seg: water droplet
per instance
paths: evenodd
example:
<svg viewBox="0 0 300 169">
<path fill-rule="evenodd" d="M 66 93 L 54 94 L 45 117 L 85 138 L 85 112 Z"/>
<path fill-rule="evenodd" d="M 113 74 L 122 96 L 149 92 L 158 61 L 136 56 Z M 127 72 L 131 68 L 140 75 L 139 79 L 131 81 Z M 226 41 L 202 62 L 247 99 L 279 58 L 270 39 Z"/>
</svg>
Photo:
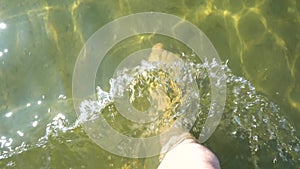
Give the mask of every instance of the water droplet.
<svg viewBox="0 0 300 169">
<path fill-rule="evenodd" d="M 272 162 L 273 162 L 274 165 L 277 161 L 277 158 L 275 157 Z"/>
<path fill-rule="evenodd" d="M 14 114 L 11 112 L 9 112 L 4 115 L 8 118 L 12 116 Z"/>
<path fill-rule="evenodd" d="M 7 27 L 7 25 L 3 22 L 1 22 L 0 25 L 0 29 L 6 29 Z"/>
<path fill-rule="evenodd" d="M 258 136 L 253 136 L 253 140 L 258 141 Z"/>
<path fill-rule="evenodd" d="M 57 97 L 59 98 L 57 99 L 64 100 L 67 98 L 65 95 L 61 94 Z"/>
<path fill-rule="evenodd" d="M 38 125 L 38 121 L 34 121 L 33 123 L 32 121 L 32 126 L 35 127 Z"/>
<path fill-rule="evenodd" d="M 24 136 L 24 133 L 19 130 L 18 129 L 17 134 L 22 137 Z"/>
<path fill-rule="evenodd" d="M 39 105 L 43 102 L 40 100 L 38 100 L 37 103 Z"/>
</svg>

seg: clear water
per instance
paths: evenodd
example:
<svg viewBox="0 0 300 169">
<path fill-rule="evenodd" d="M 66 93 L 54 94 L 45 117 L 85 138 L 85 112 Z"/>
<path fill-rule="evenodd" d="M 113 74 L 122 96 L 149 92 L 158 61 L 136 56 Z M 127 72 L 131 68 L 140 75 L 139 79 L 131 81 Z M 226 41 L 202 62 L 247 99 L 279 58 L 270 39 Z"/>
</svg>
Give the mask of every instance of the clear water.
<svg viewBox="0 0 300 169">
<path fill-rule="evenodd" d="M 223 62 L 228 61 L 227 79 L 228 92 L 225 110 L 221 123 L 213 136 L 204 144 L 216 153 L 221 162 L 222 168 L 298 168 L 300 164 L 300 149 L 299 145 L 300 129 L 300 91 L 299 43 L 300 3 L 295 0 L 285 1 L 274 0 L 254 1 L 173 1 L 165 2 L 149 1 L 145 2 L 133 1 L 70 1 L 0 1 L 0 80 L 0 168 L 155 168 L 156 157 L 144 159 L 135 159 L 123 158 L 106 152 L 91 140 L 80 126 L 74 125 L 77 118 L 73 108 L 71 90 L 73 68 L 79 52 L 86 40 L 100 27 L 118 17 L 137 12 L 150 11 L 165 12 L 186 18 L 206 33 L 216 48 Z M 113 75 L 113 71 L 124 57 L 136 50 L 150 47 L 157 42 L 163 42 L 166 49 L 175 53 L 193 53 L 183 45 L 166 38 L 145 35 L 131 38 L 117 45 L 107 56 L 98 73 L 96 83 L 105 91 L 109 91 L 109 80 Z M 201 88 L 201 107 L 203 112 L 192 132 L 197 135 L 205 118 L 209 102 L 209 84 L 206 76 L 202 76 L 198 84 Z M 115 112 L 113 106 L 108 106 L 105 110 L 108 116 Z M 118 127 L 120 123 L 110 122 Z M 117 120 L 123 120 L 115 114 Z"/>
</svg>

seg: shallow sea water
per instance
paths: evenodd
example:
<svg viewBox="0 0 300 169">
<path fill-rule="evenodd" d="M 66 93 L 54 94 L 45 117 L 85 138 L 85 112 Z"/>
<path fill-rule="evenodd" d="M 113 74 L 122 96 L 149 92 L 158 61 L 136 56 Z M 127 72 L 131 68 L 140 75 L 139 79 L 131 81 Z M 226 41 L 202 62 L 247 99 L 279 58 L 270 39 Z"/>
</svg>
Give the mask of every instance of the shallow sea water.
<svg viewBox="0 0 300 169">
<path fill-rule="evenodd" d="M 140 168 L 156 168 L 158 157 L 142 159 L 132 159 L 116 156 L 102 149 L 89 138 L 81 126 L 74 126 L 77 117 L 73 107 L 72 94 L 72 75 L 76 59 L 83 45 L 92 34 L 107 23 L 119 17 L 138 12 L 155 11 L 173 14 L 184 18 L 199 27 L 208 37 L 215 47 L 224 63 L 228 60 L 227 79 L 227 100 L 222 120 L 213 136 L 204 144 L 217 154 L 223 168 L 300 168 L 300 147 L 299 143 L 300 133 L 300 60 L 300 3 L 295 0 L 283 1 L 278 0 L 236 1 L 231 0 L 219 1 L 196 1 L 178 0 L 165 2 L 124 0 L 118 1 L 94 1 L 90 0 L 76 1 L 8 1 L 2 0 L 0 4 L 0 149 L 0 168 Z M 175 53 L 192 53 L 186 46 L 160 36 L 143 35 L 130 38 L 116 45 L 107 55 L 99 69 L 95 83 L 105 90 L 109 89 L 109 82 L 114 70 L 123 58 L 134 51 L 153 46 L 156 42 L 163 42 L 166 49 Z M 207 79 L 204 75 L 198 85 L 201 86 L 201 115 L 192 131 L 197 136 L 208 111 L 209 93 Z M 114 109 L 107 107 L 108 117 Z"/>
</svg>

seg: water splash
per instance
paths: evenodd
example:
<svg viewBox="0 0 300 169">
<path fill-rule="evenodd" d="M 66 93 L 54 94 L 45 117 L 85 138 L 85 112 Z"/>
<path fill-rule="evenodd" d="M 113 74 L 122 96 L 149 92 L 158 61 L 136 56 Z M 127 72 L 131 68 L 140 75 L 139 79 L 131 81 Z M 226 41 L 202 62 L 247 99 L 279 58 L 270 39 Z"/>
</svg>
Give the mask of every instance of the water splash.
<svg viewBox="0 0 300 169">
<path fill-rule="evenodd" d="M 180 61 L 169 64 L 162 62 L 151 62 L 142 60 L 140 65 L 137 66 L 130 69 L 125 68 L 120 71 L 116 72 L 116 76 L 110 79 L 110 91 L 108 92 L 103 91 L 98 85 L 97 90 L 97 101 L 89 100 L 84 100 L 81 104 L 80 109 L 81 113 L 79 116 L 79 123 L 84 123 L 90 120 L 95 120 L 100 116 L 103 109 L 112 103 L 119 112 L 126 111 L 132 113 L 131 111 L 143 113 L 151 117 L 151 121 L 156 120 L 164 113 L 166 117 L 171 118 L 164 121 L 171 122 L 170 120 L 177 118 L 185 113 L 184 112 L 198 111 L 197 104 L 193 100 L 199 101 L 199 95 L 197 92 L 197 87 L 195 82 L 198 76 L 199 76 L 194 63 L 185 63 Z M 130 108 L 127 104 L 134 104 L 135 101 L 142 98 L 149 102 L 148 108 L 143 111 L 138 111 L 142 105 L 138 104 Z M 151 128 L 157 129 L 161 123 L 155 125 L 151 123 Z M 142 117 L 136 121 L 143 119 L 140 122 L 146 123 Z M 139 114 L 134 114 L 134 116 L 139 116 Z M 169 113 L 167 116 L 165 112 Z"/>
<path fill-rule="evenodd" d="M 240 153 L 241 158 L 235 164 L 242 163 L 253 168 L 264 168 L 264 166 L 274 166 L 274 168 L 281 168 L 283 167 L 292 168 L 300 165 L 300 141 L 292 124 L 286 119 L 284 114 L 277 105 L 271 102 L 265 97 L 257 93 L 252 85 L 246 79 L 233 75 L 231 71 L 225 66 L 227 78 L 228 92 L 224 116 L 218 130 L 223 134 L 218 133 L 211 139 L 224 141 L 223 145 L 228 146 L 224 137 L 228 138 L 233 142 L 229 143 L 237 147 L 243 144 L 248 150 Z M 64 106 L 53 104 L 50 108 L 44 106 L 42 110 L 43 103 L 36 107 L 32 104 L 29 106 L 25 105 L 17 110 L 11 110 L 1 116 L 1 120 L 6 122 L 1 124 L 0 135 L 0 159 L 6 159 L 39 147 L 44 147 L 52 140 L 59 137 L 64 133 L 72 133 L 83 124 L 88 121 L 96 120 L 101 112 L 106 113 L 106 117 L 110 117 L 111 124 L 120 116 L 113 104 L 116 98 L 124 96 L 125 91 L 130 92 L 121 87 L 137 84 L 132 82 L 138 75 L 142 75 L 146 73 L 150 74 L 158 70 L 156 66 L 161 66 L 167 73 L 169 66 L 159 63 L 143 61 L 139 67 L 133 70 L 123 70 L 117 73 L 117 76 L 112 78 L 110 82 L 111 86 L 110 91 L 106 92 L 97 86 L 97 100 L 93 101 L 89 100 L 82 102 L 82 114 L 74 121 L 75 116 L 67 112 L 68 106 Z M 205 62 L 201 64 L 190 62 L 185 63 L 174 63 L 174 67 L 178 68 L 178 71 L 183 72 L 181 76 L 173 80 L 181 87 L 184 83 L 196 80 L 199 91 L 194 93 L 199 96 L 199 112 L 196 123 L 191 130 L 195 135 L 199 134 L 206 118 L 209 107 L 210 100 L 209 77 L 215 76 L 217 79 L 219 75 L 209 75 L 207 69 L 216 65 L 210 65 Z M 34 136 L 30 129 L 32 129 L 32 120 L 27 123 L 19 123 L 19 127 L 13 127 L 5 132 L 4 129 L 10 127 L 9 123 L 13 124 L 22 117 L 21 112 L 25 110 L 31 110 L 31 112 L 45 112 L 44 116 L 41 113 L 37 119 L 38 125 L 34 128 L 39 128 L 39 133 Z M 149 135 L 152 133 L 157 133 L 157 127 L 162 124 L 157 122 L 157 126 L 151 125 L 144 127 L 138 135 L 142 134 Z M 164 123 L 170 123 L 175 116 L 180 116 L 184 112 L 175 112 L 170 113 L 169 120 L 164 121 Z M 68 105 L 68 100 L 63 100 L 58 104 Z M 17 131 L 23 132 L 23 136 L 17 135 Z M 28 139 L 28 134 L 36 139 Z M 242 156 L 249 157 L 251 159 L 243 159 Z M 183 93 L 188 91 L 183 87 Z M 222 154 L 218 154 L 220 157 L 222 162 Z M 62 141 L 67 142 L 68 138 Z M 132 102 L 136 99 L 132 97 Z M 117 128 L 119 124 L 114 124 Z M 13 135 L 9 133 L 16 133 Z"/>
</svg>

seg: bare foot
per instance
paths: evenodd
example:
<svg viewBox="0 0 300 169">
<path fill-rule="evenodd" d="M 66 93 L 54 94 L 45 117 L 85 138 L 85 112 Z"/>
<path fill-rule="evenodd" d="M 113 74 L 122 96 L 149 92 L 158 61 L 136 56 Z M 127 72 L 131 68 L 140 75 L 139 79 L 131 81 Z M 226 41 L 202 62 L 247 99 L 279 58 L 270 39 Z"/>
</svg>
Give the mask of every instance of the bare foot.
<svg viewBox="0 0 300 169">
<path fill-rule="evenodd" d="M 217 158 L 210 150 L 198 143 L 193 139 L 191 138 L 187 138 L 166 153 L 157 169 L 180 169 L 184 168 L 193 169 L 220 169 L 220 167 L 219 162 Z"/>
<path fill-rule="evenodd" d="M 179 56 L 178 55 L 171 52 L 163 49 L 163 44 L 161 43 L 157 43 L 152 47 L 152 51 L 148 59 L 148 61 L 153 62 L 157 62 L 161 61 L 164 62 L 169 65 L 173 63 L 174 61 L 181 60 Z"/>
<path fill-rule="evenodd" d="M 158 169 L 180 169 L 184 168 L 193 169 L 197 169 L 201 168 L 206 169 L 220 169 L 219 161 L 215 155 L 208 149 L 200 144 L 196 142 L 196 140 L 190 133 L 182 131 L 177 131 L 177 129 L 173 129 L 174 131 L 165 136 L 160 138 L 161 146 L 163 147 L 160 166 L 159 164 Z M 163 43 L 157 43 L 152 47 L 152 51 L 148 59 L 151 62 L 163 62 L 168 65 L 170 65 L 176 61 L 182 61 L 179 56 L 173 53 L 163 49 Z M 151 95 L 153 99 L 161 100 L 158 105 L 164 107 L 168 103 L 166 100 L 160 99 L 166 97 L 165 92 L 164 94 L 163 90 L 156 92 L 150 91 L 150 95 Z"/>
</svg>

